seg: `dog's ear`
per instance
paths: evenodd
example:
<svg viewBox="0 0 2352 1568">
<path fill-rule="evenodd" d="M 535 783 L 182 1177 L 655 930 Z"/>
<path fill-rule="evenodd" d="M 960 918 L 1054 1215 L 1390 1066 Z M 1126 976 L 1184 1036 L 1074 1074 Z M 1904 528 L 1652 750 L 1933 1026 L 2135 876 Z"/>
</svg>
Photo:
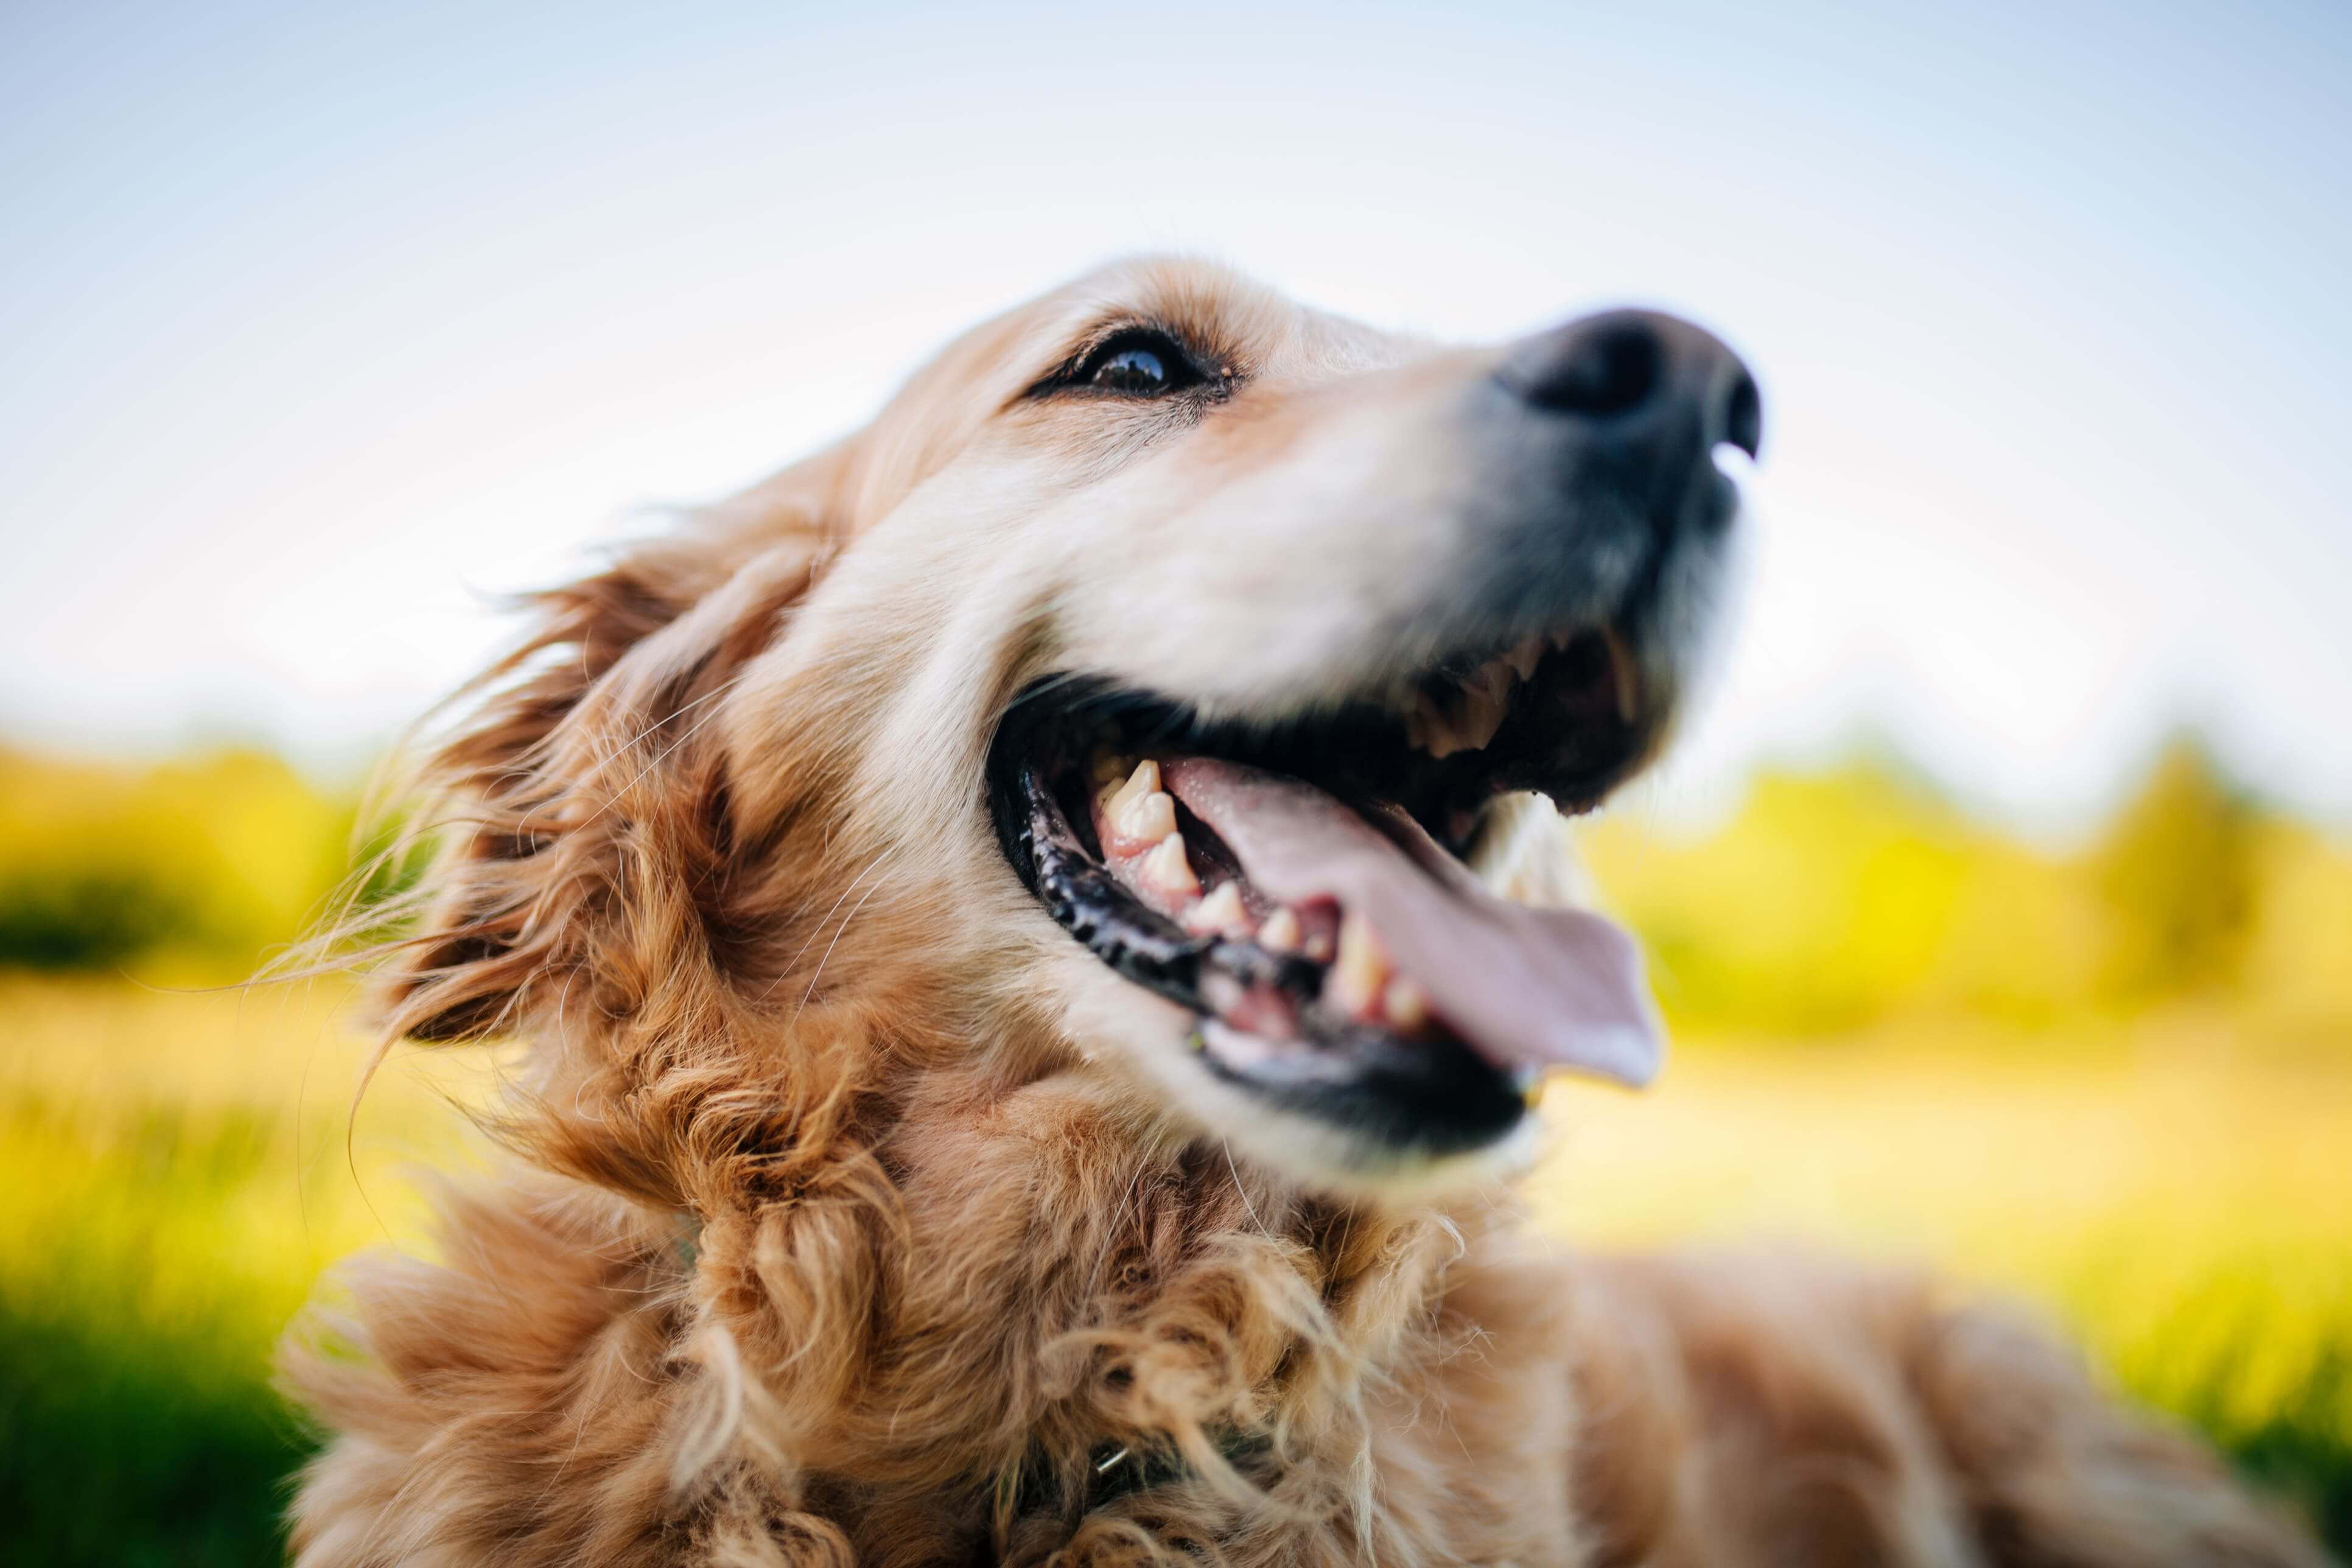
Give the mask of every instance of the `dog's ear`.
<svg viewBox="0 0 2352 1568">
<path fill-rule="evenodd" d="M 689 963 L 697 880 L 722 869 L 729 850 L 728 787 L 715 720 L 725 695 L 820 575 L 846 524 L 838 510 L 852 457 L 845 445 L 819 455 L 692 519 L 678 533 L 626 550 L 606 569 L 526 601 L 536 624 L 522 644 L 459 695 L 467 715 L 421 764 L 429 823 L 441 844 L 412 902 L 415 926 L 390 945 L 378 970 L 386 1022 L 397 1033 L 425 1041 L 467 1040 L 506 1032 L 535 1001 L 612 1006 L 618 998 L 596 994 Z M 601 984 L 571 996 L 583 974 Z"/>
</svg>

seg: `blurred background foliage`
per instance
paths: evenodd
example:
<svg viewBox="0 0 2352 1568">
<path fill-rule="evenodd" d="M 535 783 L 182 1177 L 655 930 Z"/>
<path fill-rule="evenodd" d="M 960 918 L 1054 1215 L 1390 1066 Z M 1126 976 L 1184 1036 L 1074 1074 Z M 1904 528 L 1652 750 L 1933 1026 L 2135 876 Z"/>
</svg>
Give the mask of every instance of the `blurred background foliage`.
<svg viewBox="0 0 2352 1568">
<path fill-rule="evenodd" d="M 1663 826 L 1635 801 L 1577 829 L 1603 895 L 1645 938 L 1679 1050 L 1658 1090 L 1638 1100 L 1563 1084 L 1547 1104 L 1567 1134 L 1533 1184 L 1540 1217 L 1561 1235 L 1604 1243 L 1786 1236 L 1917 1260 L 2021 1297 L 2065 1322 L 2125 1392 L 2197 1426 L 2345 1546 L 2352 1545 L 2352 847 L 2245 794 L 2185 733 L 2162 750 L 2105 821 L 2074 844 L 2030 840 L 1969 812 L 1897 759 L 1865 752 L 1833 767 L 1759 773 L 1730 816 L 1700 830 Z M 352 1112 L 369 1040 L 341 982 L 228 989 L 333 907 L 356 859 L 357 791 L 320 784 L 262 751 L 225 748 L 143 767 L 0 752 L 0 1505 L 27 1561 L 227 1564 L 274 1561 L 285 1479 L 311 1440 L 269 1391 L 268 1348 L 329 1263 L 362 1245 L 417 1242 L 421 1214 L 403 1168 L 477 1157 L 463 1111 L 496 1077 L 495 1054 L 397 1052 Z"/>
<path fill-rule="evenodd" d="M 1974 1018 L 2039 1030 L 2089 1016 L 2115 1016 L 2193 997 L 2222 998 L 2273 1037 L 2344 1043 L 2352 1028 L 2352 853 L 2318 827 L 2265 808 L 2231 785 L 2193 736 L 2178 736 L 2160 752 L 2137 789 L 2081 847 L 2041 847 L 1972 818 L 1898 763 L 1866 758 L 1816 773 L 1763 772 L 1727 826 L 1698 838 L 1675 842 L 1623 812 L 1599 820 L 1582 839 L 1597 879 L 1647 941 L 1664 1006 L 1684 1026 L 1826 1037 L 1897 1018 Z"/>
</svg>

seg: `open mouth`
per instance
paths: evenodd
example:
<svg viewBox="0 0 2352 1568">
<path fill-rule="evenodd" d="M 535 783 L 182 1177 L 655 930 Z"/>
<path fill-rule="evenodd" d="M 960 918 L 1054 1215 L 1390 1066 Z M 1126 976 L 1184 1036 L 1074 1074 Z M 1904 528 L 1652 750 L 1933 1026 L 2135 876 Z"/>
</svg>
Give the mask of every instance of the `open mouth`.
<svg viewBox="0 0 2352 1568">
<path fill-rule="evenodd" d="M 1657 1037 L 1636 951 L 1626 934 L 1590 910 L 1523 907 L 1491 894 L 1465 866 L 1498 795 L 1535 789 L 1570 811 L 1590 808 L 1654 749 L 1665 704 L 1650 700 L 1627 641 L 1612 628 L 1584 626 L 1446 658 L 1402 689 L 1278 725 L 1209 722 L 1186 704 L 1082 678 L 1056 677 L 1030 687 L 1008 710 L 989 757 L 991 798 L 1007 858 L 1054 918 L 1108 966 L 1195 1015 L 1190 1044 L 1208 1070 L 1281 1108 L 1334 1123 L 1395 1156 L 1458 1153 L 1494 1142 L 1519 1123 L 1538 1077 L 1558 1067 L 1641 1083 L 1655 1069 Z"/>
</svg>

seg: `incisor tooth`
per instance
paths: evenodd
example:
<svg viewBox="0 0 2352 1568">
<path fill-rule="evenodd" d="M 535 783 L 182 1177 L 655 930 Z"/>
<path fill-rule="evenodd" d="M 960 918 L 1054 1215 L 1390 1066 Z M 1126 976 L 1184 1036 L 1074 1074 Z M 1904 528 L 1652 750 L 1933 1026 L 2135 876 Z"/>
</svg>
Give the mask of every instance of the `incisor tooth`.
<svg viewBox="0 0 2352 1568">
<path fill-rule="evenodd" d="M 1408 1030 L 1418 1029 L 1429 1020 L 1430 999 L 1421 986 L 1408 977 L 1399 975 L 1390 981 L 1382 992 L 1382 1008 L 1388 1022 L 1399 1028 Z"/>
<path fill-rule="evenodd" d="M 1285 954 L 1296 952 L 1300 948 L 1302 933 L 1300 923 L 1295 911 L 1286 906 L 1276 908 L 1258 931 L 1256 938 L 1259 944 L 1272 952 Z"/>
<path fill-rule="evenodd" d="M 1221 885 L 1184 914 L 1184 925 L 1196 931 L 1212 931 L 1230 937 L 1247 937 L 1251 932 L 1252 925 L 1236 883 L 1229 881 Z"/>
<path fill-rule="evenodd" d="M 1140 859 L 1137 871 L 1140 878 L 1162 892 L 1181 895 L 1195 895 L 1200 891 L 1198 880 L 1189 865 L 1185 845 L 1181 833 L 1171 831 Z"/>
<path fill-rule="evenodd" d="M 1391 973 L 1390 961 L 1369 921 L 1351 910 L 1343 915 L 1339 932 L 1338 955 L 1326 985 L 1326 995 L 1344 1015 L 1360 1016 L 1369 1013 L 1381 996 Z"/>
</svg>

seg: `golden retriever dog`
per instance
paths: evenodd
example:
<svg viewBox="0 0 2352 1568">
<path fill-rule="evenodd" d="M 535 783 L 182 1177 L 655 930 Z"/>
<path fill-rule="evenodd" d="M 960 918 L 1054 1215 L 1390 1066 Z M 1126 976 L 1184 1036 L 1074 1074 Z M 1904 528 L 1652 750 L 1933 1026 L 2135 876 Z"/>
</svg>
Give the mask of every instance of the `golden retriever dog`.
<svg viewBox="0 0 2352 1568">
<path fill-rule="evenodd" d="M 499 1119 L 511 1168 L 445 1197 L 438 1260 L 362 1259 L 286 1354 L 289 1384 L 331 1432 L 292 1509 L 301 1568 L 1192 1563 L 1249 1564 L 2287 1564 L 2319 1559 L 2189 1441 L 2118 1409 L 2033 1331 L 1909 1279 L 1780 1258 L 1672 1260 L 1565 1256 L 1528 1237 L 1508 1185 L 1535 1147 L 1534 1087 L 1554 1070 L 1646 1080 L 1658 1037 L 1631 940 L 1572 900 L 1558 814 L 1592 807 L 1658 750 L 1717 616 L 1740 507 L 1717 454 L 1760 444 L 1757 385 L 1722 342 L 1673 317 L 1622 310 L 1475 349 L 1394 336 L 1302 307 L 1216 266 L 1153 258 L 1109 267 L 978 328 L 940 353 L 863 430 L 539 601 L 526 646 L 488 675 L 426 762 L 445 844 L 406 930 L 380 956 L 390 1032 L 425 1041 L 516 1040 L 524 1055 Z"/>
</svg>

